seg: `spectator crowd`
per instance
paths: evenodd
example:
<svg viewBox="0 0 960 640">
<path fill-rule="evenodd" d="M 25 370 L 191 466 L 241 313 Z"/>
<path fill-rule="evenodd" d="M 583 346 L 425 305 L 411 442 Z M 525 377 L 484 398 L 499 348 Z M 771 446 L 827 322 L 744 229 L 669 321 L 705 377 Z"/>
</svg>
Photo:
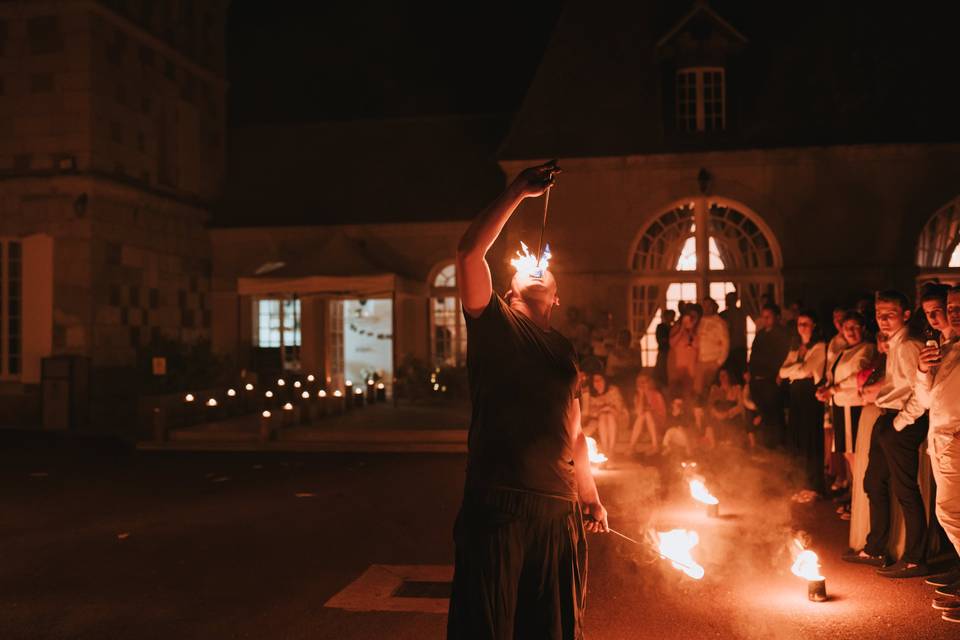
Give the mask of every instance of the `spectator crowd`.
<svg viewBox="0 0 960 640">
<path fill-rule="evenodd" d="M 794 501 L 833 500 L 839 517 L 850 522 L 850 549 L 843 560 L 875 567 L 879 576 L 892 579 L 923 578 L 936 589 L 933 605 L 947 622 L 960 622 L 960 480 L 960 288 L 930 283 L 923 287 L 915 307 L 901 291 L 882 291 L 833 310 L 827 323 L 798 303 L 784 310 L 768 299 L 754 320 L 757 334 L 748 345 L 747 318 L 735 292 L 727 294 L 723 313 L 714 299 L 679 304 L 677 310 L 665 310 L 655 333 L 657 352 L 655 365 L 645 368 L 630 331 L 614 331 L 609 313 L 599 329 L 590 330 L 574 312 L 569 318 L 573 341 L 581 356 L 581 406 L 584 431 L 595 438 L 611 465 L 625 457 L 679 456 L 684 458 L 722 446 L 780 450 L 795 458 L 801 471 Z"/>
</svg>

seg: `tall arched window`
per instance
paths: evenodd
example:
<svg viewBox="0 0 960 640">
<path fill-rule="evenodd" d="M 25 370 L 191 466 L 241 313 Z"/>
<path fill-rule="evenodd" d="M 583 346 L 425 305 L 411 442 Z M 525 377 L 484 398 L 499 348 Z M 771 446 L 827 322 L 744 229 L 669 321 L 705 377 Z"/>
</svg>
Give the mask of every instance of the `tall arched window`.
<svg viewBox="0 0 960 640">
<path fill-rule="evenodd" d="M 656 329 L 664 309 L 676 310 L 680 301 L 701 301 L 709 295 L 724 309 L 726 293 L 736 290 L 748 315 L 748 347 L 751 343 L 754 331 L 753 320 L 758 314 L 766 297 L 777 302 L 782 296 L 781 255 L 773 235 L 762 221 L 745 207 L 734 202 L 712 197 L 699 197 L 678 203 L 649 223 L 637 240 L 631 262 L 634 277 L 631 292 L 631 325 L 635 341 L 640 343 L 644 366 L 654 366 L 657 356 Z"/>
<path fill-rule="evenodd" d="M 920 270 L 918 282 L 935 281 L 954 284 L 960 282 L 960 197 L 957 197 L 935 213 L 926 224 L 918 240 L 916 261 Z"/>
<path fill-rule="evenodd" d="M 456 283 L 456 272 L 453 262 L 444 264 L 435 270 L 430 282 L 431 286 L 431 353 L 434 367 L 457 366 L 465 365 L 467 335 Z"/>
</svg>

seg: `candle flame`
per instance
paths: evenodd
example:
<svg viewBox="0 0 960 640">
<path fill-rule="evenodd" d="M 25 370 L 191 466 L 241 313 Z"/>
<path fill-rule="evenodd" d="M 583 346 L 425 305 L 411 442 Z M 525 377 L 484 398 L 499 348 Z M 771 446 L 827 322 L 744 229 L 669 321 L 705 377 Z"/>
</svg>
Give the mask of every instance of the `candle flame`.
<svg viewBox="0 0 960 640">
<path fill-rule="evenodd" d="M 302 391 L 301 397 L 304 399 L 309 399 L 310 395 L 308 391 L 304 391 L 303 393 Z"/>
<path fill-rule="evenodd" d="M 325 390 L 324 389 L 320 389 L 317 395 L 322 398 L 327 396 L 327 394 Z"/>
<path fill-rule="evenodd" d="M 549 262 L 552 256 L 549 243 L 548 242 L 544 248 L 542 255 L 538 258 L 530 253 L 527 245 L 521 241 L 522 254 L 520 251 L 515 252 L 517 257 L 510 260 L 510 263 L 518 273 L 534 275 L 541 278 L 543 274 L 548 268 Z"/>
<path fill-rule="evenodd" d="M 185 395 L 185 401 L 189 403 L 189 402 L 193 402 L 195 399 L 194 395 L 190 393 L 189 393 Z"/>
<path fill-rule="evenodd" d="M 254 389 L 254 385 L 250 383 L 245 384 L 245 388 L 247 391 L 251 391 Z"/>
<path fill-rule="evenodd" d="M 719 503 L 719 500 L 710 493 L 702 480 L 698 479 L 691 479 L 689 484 L 691 495 L 694 499 L 708 505 L 714 505 Z"/>
<path fill-rule="evenodd" d="M 283 409 L 289 411 L 293 409 L 293 407 L 292 403 L 291 403 L 287 402 L 289 403 L 284 404 Z"/>
<path fill-rule="evenodd" d="M 216 399 L 212 398 L 211 398 L 206 402 L 206 406 L 210 407 L 214 407 L 218 406 L 218 403 Z"/>
<path fill-rule="evenodd" d="M 586 441 L 588 449 L 588 456 L 590 464 L 602 464 L 608 460 L 607 456 L 599 451 L 598 446 L 594 438 L 587 436 Z"/>
<path fill-rule="evenodd" d="M 794 541 L 800 551 L 791 568 L 791 572 L 795 575 L 808 581 L 814 581 L 823 580 L 824 578 L 820 573 L 820 566 L 817 554 L 811 550 L 805 549 L 799 540 Z"/>
<path fill-rule="evenodd" d="M 705 570 L 692 558 L 691 549 L 699 543 L 699 537 L 697 532 L 683 529 L 674 529 L 669 531 L 656 533 L 659 552 L 662 556 L 671 561 L 673 567 L 682 571 L 691 578 L 698 580 L 704 578 Z"/>
<path fill-rule="evenodd" d="M 231 388 L 232 389 L 228 389 L 227 394 L 228 397 L 234 397 L 236 396 L 236 392 L 235 390 Z"/>
</svg>

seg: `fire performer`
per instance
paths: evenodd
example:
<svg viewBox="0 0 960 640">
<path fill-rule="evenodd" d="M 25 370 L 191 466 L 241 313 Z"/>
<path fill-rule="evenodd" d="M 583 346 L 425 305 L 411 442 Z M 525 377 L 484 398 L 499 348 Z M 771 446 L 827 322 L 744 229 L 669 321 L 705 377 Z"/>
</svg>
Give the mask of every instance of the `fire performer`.
<svg viewBox="0 0 960 640">
<path fill-rule="evenodd" d="M 526 169 L 491 205 L 479 214 L 462 237 L 457 252 L 457 281 L 468 330 L 468 371 L 473 405 L 464 498 L 454 531 L 456 559 L 448 622 L 448 638 L 524 638 L 581 639 L 587 573 L 585 531 L 608 532 L 607 517 L 590 470 L 587 445 L 580 423 L 576 358 L 572 343 L 550 327 L 550 316 L 559 303 L 556 280 L 540 255 L 519 267 L 504 298 L 494 292 L 486 254 L 519 204 L 525 199 L 546 194 L 560 168 L 553 162 Z"/>
</svg>

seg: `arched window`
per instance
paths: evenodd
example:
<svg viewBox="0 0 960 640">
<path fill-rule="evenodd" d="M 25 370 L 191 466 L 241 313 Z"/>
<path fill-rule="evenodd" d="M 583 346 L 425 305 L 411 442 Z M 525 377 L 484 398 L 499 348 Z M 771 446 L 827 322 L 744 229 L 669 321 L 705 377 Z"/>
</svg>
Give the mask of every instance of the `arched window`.
<svg viewBox="0 0 960 640">
<path fill-rule="evenodd" d="M 431 280 L 431 354 L 434 367 L 457 366 L 465 365 L 467 335 L 456 284 L 456 274 L 455 265 L 451 261 L 434 270 Z"/>
<path fill-rule="evenodd" d="M 960 282 L 960 197 L 957 197 L 935 213 L 926 224 L 918 240 L 916 261 L 920 270 L 918 282 L 935 281 L 954 284 Z"/>
<path fill-rule="evenodd" d="M 680 301 L 701 301 L 709 295 L 724 310 L 726 293 L 736 290 L 749 316 L 747 342 L 750 347 L 755 330 L 753 320 L 759 313 L 765 298 L 778 302 L 782 293 L 781 254 L 772 234 L 759 218 L 737 203 L 717 198 L 701 197 L 681 202 L 655 218 L 638 237 L 630 266 L 635 274 L 631 291 L 631 326 L 635 342 L 639 340 L 644 366 L 654 366 L 658 352 L 655 331 L 664 309 L 677 310 Z"/>
</svg>

